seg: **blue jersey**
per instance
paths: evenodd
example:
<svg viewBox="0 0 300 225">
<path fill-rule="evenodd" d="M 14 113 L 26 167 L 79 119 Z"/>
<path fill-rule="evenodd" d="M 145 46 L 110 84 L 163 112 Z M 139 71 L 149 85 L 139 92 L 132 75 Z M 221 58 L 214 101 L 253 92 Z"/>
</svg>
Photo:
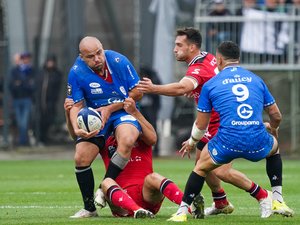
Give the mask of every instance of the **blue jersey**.
<svg viewBox="0 0 300 225">
<path fill-rule="evenodd" d="M 263 121 L 262 113 L 264 108 L 275 103 L 274 99 L 267 87 L 261 78 L 249 71 L 243 68 L 234 66 L 236 67 L 227 67 L 217 75 L 211 79 L 203 86 L 198 105 L 198 111 L 203 112 L 211 112 L 213 107 L 220 116 L 220 126 L 217 135 L 213 138 L 215 142 L 219 143 L 229 149 L 235 151 L 255 151 L 264 148 L 266 140 L 270 140 L 270 136 L 266 130 Z"/>
<path fill-rule="evenodd" d="M 132 65 L 126 57 L 116 52 L 109 50 L 105 50 L 106 64 L 112 78 L 112 82 L 107 82 L 98 75 L 78 56 L 69 73 L 67 91 L 68 98 L 72 98 L 75 103 L 85 100 L 86 106 L 94 108 L 97 108 L 119 102 L 123 102 L 128 96 L 128 92 L 134 88 L 139 83 L 139 77 Z M 104 128 L 99 132 L 98 136 L 103 135 L 106 139 L 117 126 L 123 123 L 129 123 L 135 126 L 140 132 L 141 128 L 137 120 L 122 109 L 112 113 L 110 117 L 106 123 Z"/>
<path fill-rule="evenodd" d="M 88 107 L 96 108 L 114 103 L 123 101 L 124 99 L 128 97 L 128 92 L 132 89 L 137 85 L 139 81 L 139 77 L 132 65 L 126 57 L 116 52 L 109 50 L 105 50 L 106 63 L 112 77 L 113 82 L 109 83 L 101 78 L 95 72 L 89 68 L 85 62 L 79 57 L 76 60 L 69 73 L 68 82 L 68 91 L 67 95 L 74 100 L 75 104 L 80 101 L 85 100 Z"/>
</svg>

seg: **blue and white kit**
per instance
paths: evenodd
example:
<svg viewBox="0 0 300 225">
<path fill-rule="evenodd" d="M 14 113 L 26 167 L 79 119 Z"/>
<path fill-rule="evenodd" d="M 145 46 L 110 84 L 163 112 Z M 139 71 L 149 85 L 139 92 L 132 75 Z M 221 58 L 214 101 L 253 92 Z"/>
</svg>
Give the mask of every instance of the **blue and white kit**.
<svg viewBox="0 0 300 225">
<path fill-rule="evenodd" d="M 220 126 L 217 134 L 208 144 L 208 148 L 211 156 L 216 164 L 222 164 L 230 162 L 233 158 L 245 158 L 252 161 L 257 161 L 266 157 L 271 150 L 274 142 L 273 137 L 267 131 L 263 123 L 263 118 L 262 113 L 264 108 L 275 103 L 275 101 L 262 79 L 253 73 L 238 66 L 230 66 L 225 68 L 217 75 L 208 81 L 203 87 L 198 104 L 197 110 L 201 112 L 211 112 L 213 107 L 220 116 Z"/>
<path fill-rule="evenodd" d="M 128 92 L 134 88 L 139 83 L 139 77 L 133 66 L 127 58 L 123 55 L 114 51 L 109 50 L 105 50 L 106 63 L 113 80 L 111 83 L 104 80 L 98 75 L 78 56 L 69 73 L 67 91 L 67 97 L 72 98 L 75 103 L 85 100 L 86 106 L 89 107 L 96 108 L 119 102 L 123 102 L 128 96 Z M 112 113 L 104 128 L 100 132 L 97 136 L 103 135 L 106 139 L 117 126 L 123 123 L 129 123 L 135 126 L 141 132 L 141 128 L 137 120 L 122 109 Z"/>
</svg>

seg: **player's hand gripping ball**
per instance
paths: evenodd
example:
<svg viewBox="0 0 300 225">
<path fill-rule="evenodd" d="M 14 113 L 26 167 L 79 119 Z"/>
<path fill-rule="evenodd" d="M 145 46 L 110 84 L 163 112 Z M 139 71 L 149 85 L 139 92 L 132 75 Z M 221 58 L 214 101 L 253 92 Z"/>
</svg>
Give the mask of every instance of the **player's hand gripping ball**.
<svg viewBox="0 0 300 225">
<path fill-rule="evenodd" d="M 90 107 L 84 107 L 86 108 L 82 108 L 79 112 L 77 118 L 78 127 L 88 132 L 91 132 L 96 130 L 100 130 L 100 129 L 102 125 L 102 119 L 100 113 L 98 112 L 94 109 Z"/>
</svg>

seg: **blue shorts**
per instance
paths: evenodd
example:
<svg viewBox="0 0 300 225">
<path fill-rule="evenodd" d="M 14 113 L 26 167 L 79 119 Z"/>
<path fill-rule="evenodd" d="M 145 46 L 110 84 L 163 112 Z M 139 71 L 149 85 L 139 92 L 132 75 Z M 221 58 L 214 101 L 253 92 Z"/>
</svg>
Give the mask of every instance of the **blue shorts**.
<svg viewBox="0 0 300 225">
<path fill-rule="evenodd" d="M 104 136 L 105 138 L 105 140 L 109 137 L 116 128 L 118 126 L 121 124 L 128 123 L 126 124 L 131 124 L 137 128 L 140 133 L 142 131 L 141 127 L 139 123 L 133 116 L 129 114 L 124 110 L 120 110 L 111 114 L 111 115 L 107 122 L 106 121 L 105 127 L 101 130 L 97 136 Z"/>
<path fill-rule="evenodd" d="M 266 140 L 264 141 L 265 145 L 261 148 L 257 150 L 239 150 L 226 147 L 227 146 L 219 141 L 216 141 L 216 137 L 209 141 L 208 146 L 208 150 L 211 157 L 215 164 L 226 164 L 237 158 L 242 158 L 246 159 L 250 161 L 256 162 L 260 160 L 265 158 L 269 154 L 272 149 L 274 142 L 273 136 L 269 134 L 267 135 L 266 136 Z"/>
</svg>

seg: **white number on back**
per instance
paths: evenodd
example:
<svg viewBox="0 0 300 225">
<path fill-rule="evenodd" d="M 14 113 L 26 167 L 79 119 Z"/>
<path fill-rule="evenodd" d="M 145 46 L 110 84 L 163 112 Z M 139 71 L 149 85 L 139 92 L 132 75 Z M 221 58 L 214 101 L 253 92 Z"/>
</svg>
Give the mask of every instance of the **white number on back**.
<svg viewBox="0 0 300 225">
<path fill-rule="evenodd" d="M 237 84 L 233 86 L 232 89 L 233 94 L 234 94 L 238 97 L 236 97 L 238 102 L 241 102 L 246 100 L 249 96 L 249 91 L 247 87 L 248 86 L 246 86 L 242 84 Z"/>
</svg>

